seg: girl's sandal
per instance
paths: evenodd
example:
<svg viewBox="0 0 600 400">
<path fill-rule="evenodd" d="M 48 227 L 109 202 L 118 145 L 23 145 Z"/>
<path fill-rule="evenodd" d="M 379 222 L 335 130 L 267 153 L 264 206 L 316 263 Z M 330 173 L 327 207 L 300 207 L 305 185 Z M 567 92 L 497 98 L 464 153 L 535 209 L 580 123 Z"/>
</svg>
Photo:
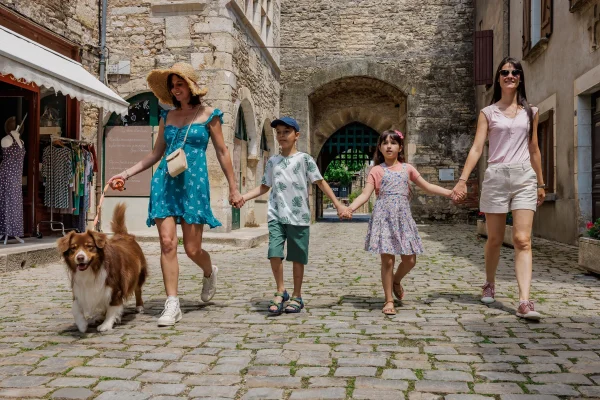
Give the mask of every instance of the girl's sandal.
<svg viewBox="0 0 600 400">
<path fill-rule="evenodd" d="M 277 292 L 273 294 L 275 298 L 279 297 L 283 298 L 281 302 L 277 302 L 275 299 L 270 301 L 268 309 L 269 313 L 274 314 L 281 314 L 283 311 L 284 307 L 284 303 L 288 301 L 290 297 L 289 296 L 288 292 L 284 290 L 284 292 Z M 277 309 L 272 309 L 272 307 L 277 307 Z"/>
<path fill-rule="evenodd" d="M 402 285 L 401 282 L 393 282 L 393 293 L 398 300 L 401 301 L 403 300 L 405 293 Z"/>
<path fill-rule="evenodd" d="M 396 311 L 394 307 L 394 302 L 392 301 L 387 301 L 389 302 L 385 302 L 384 305 L 382 312 L 383 313 L 386 315 L 396 315 Z M 387 307 L 388 304 L 392 304 L 392 306 L 391 307 Z"/>
<path fill-rule="evenodd" d="M 304 308 L 304 304 L 302 298 L 300 297 L 291 297 L 290 301 L 285 309 L 285 313 L 300 313 L 303 308 Z"/>
</svg>

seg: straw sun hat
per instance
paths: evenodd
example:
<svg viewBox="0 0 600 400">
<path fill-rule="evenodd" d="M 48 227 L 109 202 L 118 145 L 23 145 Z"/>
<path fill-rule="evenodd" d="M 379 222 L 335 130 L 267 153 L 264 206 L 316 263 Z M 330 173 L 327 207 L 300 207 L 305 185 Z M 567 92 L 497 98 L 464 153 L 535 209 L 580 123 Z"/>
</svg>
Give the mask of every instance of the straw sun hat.
<svg viewBox="0 0 600 400">
<path fill-rule="evenodd" d="M 150 88 L 161 103 L 174 106 L 172 96 L 168 88 L 167 81 L 170 74 L 176 74 L 185 80 L 188 84 L 192 95 L 204 96 L 209 91 L 205 88 L 200 88 L 197 83 L 198 77 L 192 65 L 185 63 L 177 63 L 168 69 L 155 69 L 150 72 L 147 77 L 147 81 Z"/>
</svg>

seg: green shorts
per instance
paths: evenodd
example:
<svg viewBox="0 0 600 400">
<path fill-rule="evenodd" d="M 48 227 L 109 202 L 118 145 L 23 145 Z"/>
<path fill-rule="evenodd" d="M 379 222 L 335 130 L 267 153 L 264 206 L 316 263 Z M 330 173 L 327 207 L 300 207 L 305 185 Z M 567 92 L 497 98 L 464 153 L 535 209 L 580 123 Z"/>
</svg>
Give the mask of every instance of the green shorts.
<svg viewBox="0 0 600 400">
<path fill-rule="evenodd" d="M 310 226 L 299 226 L 286 224 L 282 224 L 274 219 L 268 222 L 269 237 L 268 258 L 284 258 L 284 244 L 287 239 L 287 261 L 300 263 L 306 265 L 308 261 L 309 233 Z"/>
</svg>

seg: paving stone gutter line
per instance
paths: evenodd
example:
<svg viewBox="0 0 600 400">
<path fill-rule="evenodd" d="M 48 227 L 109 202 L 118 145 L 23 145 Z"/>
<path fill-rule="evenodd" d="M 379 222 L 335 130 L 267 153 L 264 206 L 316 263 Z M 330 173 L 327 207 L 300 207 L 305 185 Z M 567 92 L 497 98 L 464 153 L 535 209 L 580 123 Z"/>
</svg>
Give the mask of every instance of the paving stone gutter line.
<svg viewBox="0 0 600 400">
<path fill-rule="evenodd" d="M 56 242 L 58 238 L 44 238 L 38 242 L 38 239 L 32 239 L 23 245 L 19 245 L 14 247 L 0 248 L 0 274 L 29 268 L 33 268 L 45 266 L 53 263 L 60 262 L 61 256 L 56 250 Z M 242 249 L 252 248 L 268 241 L 268 230 L 265 224 L 257 228 L 245 228 L 227 233 L 223 233 L 205 232 L 203 236 L 203 242 L 207 244 L 215 244 L 234 247 Z M 136 240 L 141 243 L 146 243 L 159 242 L 159 238 L 156 232 L 149 231 L 139 232 L 140 233 L 133 232 L 136 236 Z"/>
</svg>

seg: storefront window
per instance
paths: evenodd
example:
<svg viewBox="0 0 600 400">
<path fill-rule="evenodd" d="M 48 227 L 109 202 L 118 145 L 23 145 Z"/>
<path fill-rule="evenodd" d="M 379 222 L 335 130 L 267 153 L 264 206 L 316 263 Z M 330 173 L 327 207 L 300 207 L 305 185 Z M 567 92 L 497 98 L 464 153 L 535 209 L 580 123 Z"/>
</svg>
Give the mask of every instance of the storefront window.
<svg viewBox="0 0 600 400">
<path fill-rule="evenodd" d="M 156 97 L 151 93 L 142 93 L 127 100 L 130 104 L 129 111 L 127 116 L 121 116 L 113 113 L 107 125 L 110 126 L 158 126 L 160 115 L 159 115 L 161 108 Z"/>
</svg>

